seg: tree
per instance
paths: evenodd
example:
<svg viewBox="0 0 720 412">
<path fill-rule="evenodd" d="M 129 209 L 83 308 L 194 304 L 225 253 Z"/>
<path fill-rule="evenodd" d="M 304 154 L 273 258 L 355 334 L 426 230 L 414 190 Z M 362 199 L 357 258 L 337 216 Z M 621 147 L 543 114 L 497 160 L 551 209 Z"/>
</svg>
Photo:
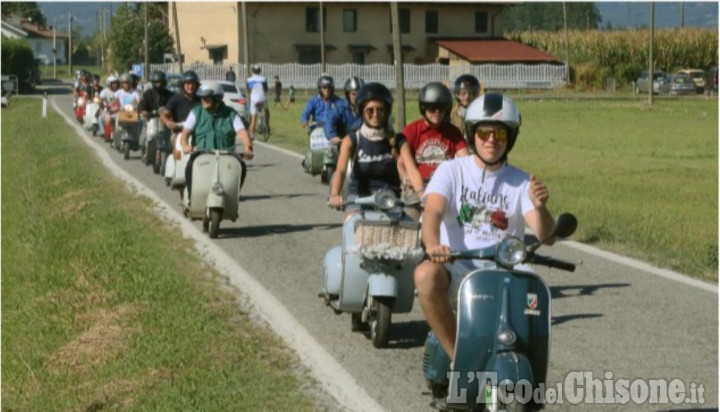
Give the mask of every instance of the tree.
<svg viewBox="0 0 720 412">
<path fill-rule="evenodd" d="M 45 26 L 47 24 L 46 19 L 36 2 L 2 2 L 2 17 L 8 17 L 13 14 L 18 14 L 22 17 L 28 18 L 41 26 Z"/>
<path fill-rule="evenodd" d="M 544 30 L 556 31 L 564 29 L 562 2 L 547 3 L 543 2 L 527 2 L 519 5 L 506 8 L 505 23 L 507 31 Z M 591 2 L 566 2 L 568 28 L 586 30 L 598 28 L 602 20 L 595 4 Z"/>
<path fill-rule="evenodd" d="M 120 72 L 130 69 L 133 62 L 142 62 L 144 55 L 143 45 L 144 35 L 144 22 L 137 3 L 123 3 L 112 18 L 111 29 L 108 35 L 108 46 L 111 51 L 109 58 L 110 65 Z M 169 33 L 168 29 L 161 20 L 154 19 L 149 22 L 148 28 L 149 46 L 149 62 L 162 62 L 164 53 L 173 52 L 173 40 Z"/>
</svg>

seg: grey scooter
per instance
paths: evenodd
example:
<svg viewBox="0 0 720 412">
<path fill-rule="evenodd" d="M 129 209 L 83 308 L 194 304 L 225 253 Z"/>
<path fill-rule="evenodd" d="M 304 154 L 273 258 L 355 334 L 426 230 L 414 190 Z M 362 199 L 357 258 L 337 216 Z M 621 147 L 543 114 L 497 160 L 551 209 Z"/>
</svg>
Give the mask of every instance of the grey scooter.
<svg viewBox="0 0 720 412">
<path fill-rule="evenodd" d="M 342 245 L 328 250 L 324 263 L 324 282 L 320 296 L 337 314 L 344 312 L 351 313 L 352 331 L 359 331 L 369 328 L 370 337 L 374 346 L 380 348 L 388 346 L 392 313 L 406 313 L 411 311 L 414 298 L 414 288 L 413 273 L 415 266 L 422 256 L 419 235 L 419 224 L 403 213 L 403 203 L 390 190 L 381 190 L 370 196 L 359 198 L 345 204 L 361 205 L 361 210 L 347 219 L 343 226 Z"/>
</svg>

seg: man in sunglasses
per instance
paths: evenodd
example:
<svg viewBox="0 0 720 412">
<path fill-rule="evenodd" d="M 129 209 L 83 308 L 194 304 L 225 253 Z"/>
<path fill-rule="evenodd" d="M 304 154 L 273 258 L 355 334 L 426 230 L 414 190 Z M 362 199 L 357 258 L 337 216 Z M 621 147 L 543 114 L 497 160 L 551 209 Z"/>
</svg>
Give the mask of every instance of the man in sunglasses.
<svg viewBox="0 0 720 412">
<path fill-rule="evenodd" d="M 516 142 L 521 121 L 519 110 L 511 99 L 500 94 L 485 94 L 479 96 L 468 108 L 465 119 L 468 144 L 476 155 L 454 159 L 440 165 L 425 191 L 425 208 L 421 231 L 426 253 L 431 257 L 415 269 L 415 282 L 421 306 L 429 324 L 450 359 L 454 359 L 456 321 L 451 306 L 463 277 L 475 268 L 494 263 L 482 261 L 463 261 L 451 262 L 447 255 L 451 251 L 463 251 L 493 245 L 508 236 L 523 237 L 526 223 L 538 239 L 548 238 L 554 227 L 554 220 L 546 206 L 549 198 L 548 188 L 537 178 L 507 163 L 507 157 Z"/>
<path fill-rule="evenodd" d="M 301 116 L 301 120 L 303 127 L 307 127 L 311 118 L 317 123 L 324 125 L 330 113 L 342 104 L 342 100 L 334 94 L 335 88 L 334 79 L 328 75 L 321 75 L 317 82 L 318 94 L 314 96 L 308 101 L 304 110 Z"/>
</svg>

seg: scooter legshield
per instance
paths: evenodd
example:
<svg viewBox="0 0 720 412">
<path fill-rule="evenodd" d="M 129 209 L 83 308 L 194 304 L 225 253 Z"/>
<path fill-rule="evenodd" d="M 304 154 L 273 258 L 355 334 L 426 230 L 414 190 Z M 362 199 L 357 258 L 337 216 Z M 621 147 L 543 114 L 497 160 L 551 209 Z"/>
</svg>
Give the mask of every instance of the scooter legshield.
<svg viewBox="0 0 720 412">
<path fill-rule="evenodd" d="M 538 275 L 530 272 L 510 271 L 500 269 L 476 270 L 465 277 L 459 289 L 457 309 L 458 331 L 455 352 L 454 372 L 459 372 L 459 379 L 450 383 L 450 394 L 466 389 L 468 401 L 476 399 L 482 388 L 474 378 L 483 372 L 496 373 L 498 378 L 530 379 L 534 387 L 545 382 L 549 356 L 550 324 L 550 290 Z M 500 330 L 512 330 L 516 337 L 513 344 L 503 344 L 498 337 Z"/>
<path fill-rule="evenodd" d="M 328 251 L 325 256 L 324 263 L 324 286 L 326 294 L 337 296 L 340 294 L 342 279 L 342 246 L 336 246 Z"/>
</svg>

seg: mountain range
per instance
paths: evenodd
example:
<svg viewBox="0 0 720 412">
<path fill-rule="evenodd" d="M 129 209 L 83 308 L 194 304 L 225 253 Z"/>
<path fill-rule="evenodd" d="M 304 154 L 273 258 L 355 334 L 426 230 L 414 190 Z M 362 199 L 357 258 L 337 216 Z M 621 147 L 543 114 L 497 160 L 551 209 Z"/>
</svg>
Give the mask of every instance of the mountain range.
<svg viewBox="0 0 720 412">
<path fill-rule="evenodd" d="M 655 28 L 673 28 L 680 27 L 681 17 L 681 8 L 684 4 L 684 27 L 718 27 L 718 2 L 655 2 Z M 52 24 L 54 16 L 60 31 L 67 27 L 68 12 L 72 14 L 74 18 L 73 24 L 78 24 L 84 36 L 92 35 L 96 28 L 97 14 L 101 7 L 105 9 L 106 22 L 111 11 L 116 10 L 122 2 L 101 2 L 37 2 L 38 6 L 42 9 L 47 18 L 48 23 Z M 595 2 L 602 19 L 600 28 L 632 28 L 649 26 L 649 16 L 650 2 Z"/>
</svg>

